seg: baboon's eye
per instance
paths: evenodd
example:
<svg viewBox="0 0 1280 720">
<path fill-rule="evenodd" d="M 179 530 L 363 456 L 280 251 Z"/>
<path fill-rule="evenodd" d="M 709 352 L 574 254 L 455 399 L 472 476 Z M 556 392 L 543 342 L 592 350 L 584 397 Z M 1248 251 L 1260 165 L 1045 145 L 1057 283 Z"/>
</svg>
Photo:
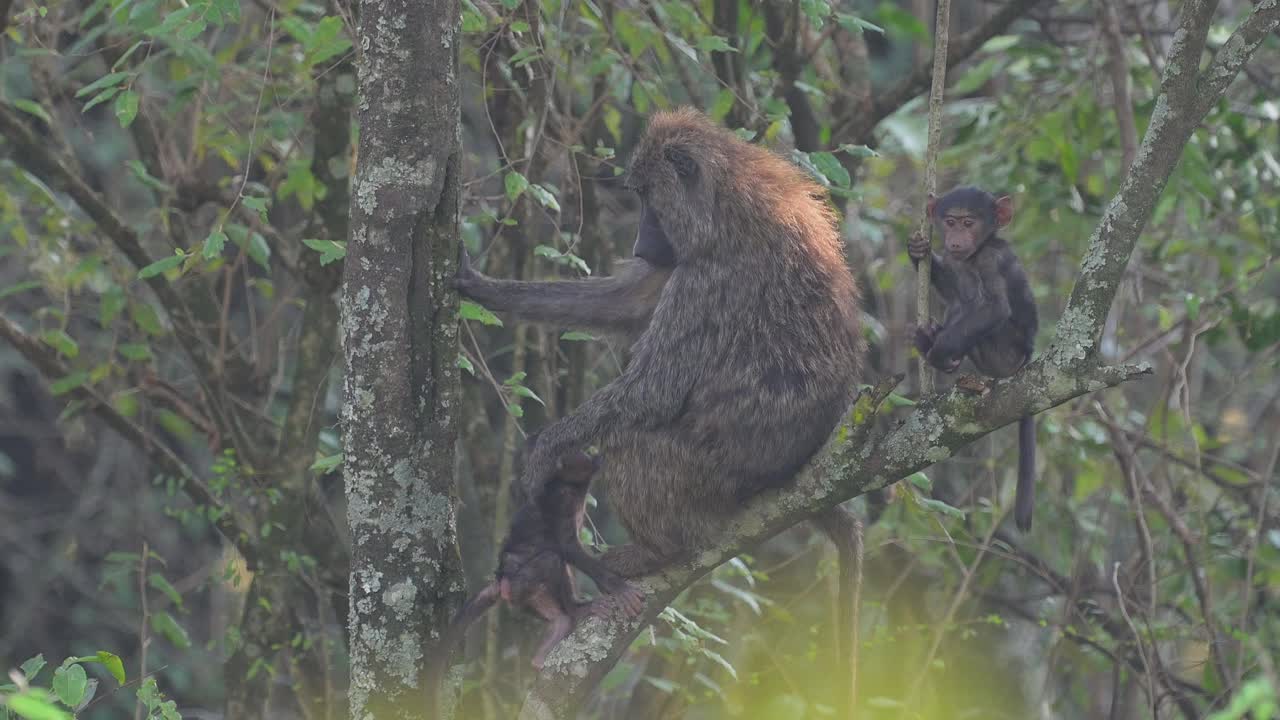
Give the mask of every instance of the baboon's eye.
<svg viewBox="0 0 1280 720">
<path fill-rule="evenodd" d="M 685 178 L 693 176 L 696 172 L 697 168 L 695 161 L 684 149 L 677 146 L 669 146 L 664 149 L 664 156 L 672 165 L 678 175 Z"/>
</svg>

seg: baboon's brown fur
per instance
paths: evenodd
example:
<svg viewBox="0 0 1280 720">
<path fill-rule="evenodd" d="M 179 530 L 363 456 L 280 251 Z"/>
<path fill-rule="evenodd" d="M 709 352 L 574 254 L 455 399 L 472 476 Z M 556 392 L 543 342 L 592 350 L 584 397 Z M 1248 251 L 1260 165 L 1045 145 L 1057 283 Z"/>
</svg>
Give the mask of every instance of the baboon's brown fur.
<svg viewBox="0 0 1280 720">
<path fill-rule="evenodd" d="M 825 191 L 791 163 L 761 147 L 749 144 L 694 110 L 656 113 L 635 151 L 626 182 L 642 199 L 642 221 L 636 249 L 669 243 L 667 268 L 642 259 L 631 260 L 614 277 L 552 282 L 515 282 L 487 278 L 464 265 L 458 282 L 461 292 L 495 310 L 556 325 L 622 333 L 634 340 L 632 358 L 621 376 L 589 398 L 577 411 L 546 428 L 526 465 L 524 479 L 533 488 L 553 475 L 554 459 L 570 450 L 596 444 L 606 460 L 602 474 L 612 506 L 635 542 L 606 553 L 605 561 L 625 577 L 645 573 L 708 542 L 745 499 L 763 489 L 788 483 L 822 445 L 855 395 L 863 349 L 859 326 L 859 292 L 845 261 L 834 213 L 824 201 Z"/>
</svg>

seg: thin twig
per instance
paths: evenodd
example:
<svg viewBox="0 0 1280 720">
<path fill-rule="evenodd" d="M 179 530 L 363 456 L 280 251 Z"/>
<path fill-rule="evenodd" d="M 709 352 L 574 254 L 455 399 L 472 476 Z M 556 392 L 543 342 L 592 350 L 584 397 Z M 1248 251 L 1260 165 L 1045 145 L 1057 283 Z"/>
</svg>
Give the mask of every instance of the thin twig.
<svg viewBox="0 0 1280 720">
<path fill-rule="evenodd" d="M 926 198 L 932 198 L 937 192 L 937 155 L 941 137 L 942 107 L 946 78 L 946 62 L 949 40 L 949 20 L 950 0 L 938 0 L 935 24 L 934 53 L 929 105 L 925 179 Z M 923 328 L 928 327 L 932 255 L 931 249 L 919 262 L 916 288 L 917 326 Z M 919 356 L 920 387 L 922 396 L 934 392 L 934 377 L 929 367 L 924 353 Z M 928 202 L 925 202 L 918 231 L 922 237 L 928 237 L 932 248 L 932 220 Z"/>
</svg>

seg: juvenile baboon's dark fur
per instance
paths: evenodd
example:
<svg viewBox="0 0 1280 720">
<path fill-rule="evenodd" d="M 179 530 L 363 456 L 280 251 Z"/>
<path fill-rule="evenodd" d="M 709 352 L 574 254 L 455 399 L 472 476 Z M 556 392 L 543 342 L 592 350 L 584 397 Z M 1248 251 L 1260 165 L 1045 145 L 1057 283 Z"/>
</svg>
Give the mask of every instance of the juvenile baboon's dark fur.
<svg viewBox="0 0 1280 720">
<path fill-rule="evenodd" d="M 787 483 L 821 447 L 854 397 L 862 353 L 858 290 L 845 261 L 833 211 L 823 202 L 824 191 L 790 162 L 742 140 L 696 111 L 685 109 L 655 115 L 634 153 L 626 183 L 643 201 L 636 255 L 615 277 L 540 283 L 505 281 L 484 277 L 463 263 L 459 291 L 491 308 L 535 321 L 620 333 L 634 340 L 632 357 L 623 374 L 583 403 L 577 411 L 546 428 L 526 465 L 524 479 L 533 488 L 552 475 L 554 459 L 569 450 L 596 443 L 607 460 L 602 472 L 612 506 L 635 542 L 606 553 L 605 562 L 626 577 L 645 573 L 704 544 L 720 531 L 724 520 L 755 492 Z"/>
<path fill-rule="evenodd" d="M 1012 198 L 999 197 L 974 187 L 960 187 L 936 199 L 931 194 L 926 209 L 943 237 L 944 254 L 933 252 L 927 239 L 917 231 L 909 241 L 908 254 L 916 264 L 927 255 L 932 255 L 931 283 L 947 306 L 944 320 L 916 330 L 916 347 L 930 364 L 946 372 L 954 372 L 966 356 L 981 373 L 996 378 L 1010 377 L 1030 360 L 1038 327 L 1038 312 L 1025 272 L 1011 246 L 997 233 L 1013 219 Z M 1020 450 L 1014 513 L 1016 526 L 1024 532 L 1031 529 L 1034 505 L 1035 433 L 1034 416 L 1026 415 L 1019 423 Z"/>
</svg>

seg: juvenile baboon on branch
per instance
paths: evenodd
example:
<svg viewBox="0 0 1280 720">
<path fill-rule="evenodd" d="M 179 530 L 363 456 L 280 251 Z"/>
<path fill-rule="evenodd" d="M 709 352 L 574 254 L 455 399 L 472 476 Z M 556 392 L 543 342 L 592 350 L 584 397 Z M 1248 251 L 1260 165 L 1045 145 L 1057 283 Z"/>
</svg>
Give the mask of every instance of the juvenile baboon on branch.
<svg viewBox="0 0 1280 720">
<path fill-rule="evenodd" d="M 930 194 L 926 210 L 942 234 L 944 254 L 933 253 L 927 239 L 917 231 L 909 240 L 908 253 L 915 264 L 932 252 L 932 284 L 946 305 L 944 320 L 916 330 L 915 346 L 931 365 L 945 372 L 955 372 L 966 355 L 981 373 L 996 378 L 1009 377 L 1030 361 L 1038 328 L 1037 308 L 1024 269 L 1010 245 L 997 234 L 1013 219 L 1013 206 L 1010 196 L 997 197 L 977 188 L 961 186 L 936 199 Z M 1020 448 L 1014 512 L 1016 526 L 1024 532 L 1031 529 L 1034 508 L 1035 432 L 1034 417 L 1028 414 L 1019 421 Z"/>
<path fill-rule="evenodd" d="M 641 198 L 641 219 L 633 254 L 612 277 L 544 282 L 499 281 L 480 274 L 464 258 L 458 281 L 459 292 L 491 309 L 532 321 L 622 335 L 633 341 L 631 361 L 619 377 L 584 402 L 577 411 L 544 429 L 522 477 L 533 493 L 552 473 L 555 458 L 571 449 L 597 444 L 607 461 L 602 472 L 610 503 L 634 542 L 609 550 L 602 560 L 625 578 L 640 575 L 680 558 L 714 538 L 728 517 L 753 494 L 788 483 L 823 445 L 856 394 L 863 348 L 859 325 L 859 291 L 844 259 L 834 211 L 825 203 L 825 191 L 791 163 L 734 135 L 694 110 L 656 113 L 634 152 L 625 185 Z"/>
</svg>

